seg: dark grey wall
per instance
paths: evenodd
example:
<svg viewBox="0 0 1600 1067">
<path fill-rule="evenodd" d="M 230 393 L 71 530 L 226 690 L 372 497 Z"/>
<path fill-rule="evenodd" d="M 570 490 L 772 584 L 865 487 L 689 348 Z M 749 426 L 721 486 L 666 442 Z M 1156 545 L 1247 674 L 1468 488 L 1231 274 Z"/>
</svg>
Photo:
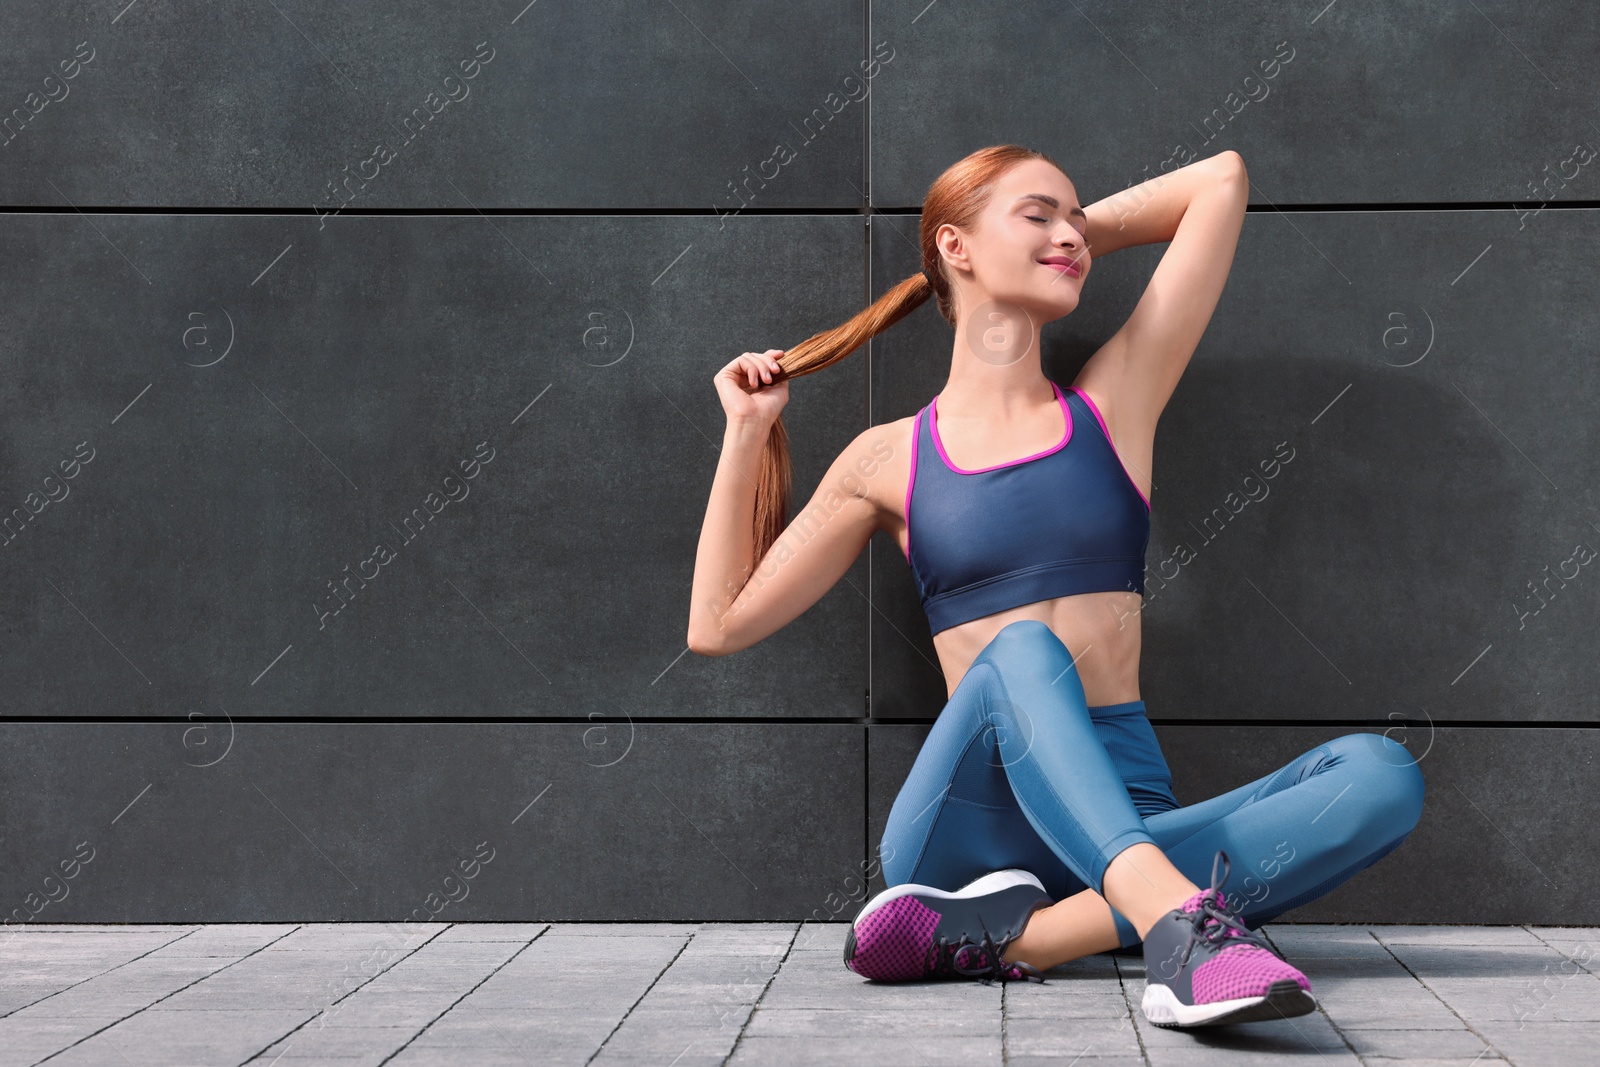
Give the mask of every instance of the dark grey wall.
<svg viewBox="0 0 1600 1067">
<path fill-rule="evenodd" d="M 1600 840 L 1586 816 L 1596 789 L 1596 578 L 1571 558 L 1600 546 L 1591 410 L 1599 392 L 1594 27 L 1585 6 L 1411 3 L 1288 12 L 1278 4 L 980 7 L 910 2 L 509 4 L 498 10 L 280 0 L 276 5 L 14 5 L 0 12 L 0 412 L 0 671 L 0 914 L 42 922 L 318 919 L 791 919 L 852 913 L 890 802 L 945 692 L 904 559 L 881 537 L 819 605 L 759 646 L 716 660 L 683 648 L 693 557 L 722 427 L 711 374 L 741 350 L 788 346 L 844 319 L 916 267 L 916 209 L 929 181 L 968 150 L 1017 140 L 1061 159 L 1088 202 L 1192 157 L 1237 148 L 1251 169 L 1252 205 L 1223 301 L 1163 419 L 1156 447 L 1142 689 L 1185 803 L 1237 786 L 1338 732 L 1386 729 L 1417 753 L 1429 788 L 1423 824 L 1399 852 L 1289 919 L 1596 923 Z M 911 414 L 942 386 L 951 337 L 931 306 L 878 337 L 860 357 L 797 385 L 787 412 L 799 500 L 862 427 Z M 1128 314 L 1163 249 L 1153 246 L 1100 261 L 1082 309 L 1044 333 L 1046 372 L 1063 384 Z M 1246 475 L 1285 442 L 1294 452 L 1264 497 L 1242 506 Z"/>
</svg>

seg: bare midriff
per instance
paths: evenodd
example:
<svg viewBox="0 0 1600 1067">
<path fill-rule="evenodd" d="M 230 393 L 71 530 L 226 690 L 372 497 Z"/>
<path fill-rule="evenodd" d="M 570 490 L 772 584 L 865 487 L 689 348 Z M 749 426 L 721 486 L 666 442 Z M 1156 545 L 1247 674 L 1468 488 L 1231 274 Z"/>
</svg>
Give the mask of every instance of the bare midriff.
<svg viewBox="0 0 1600 1067">
<path fill-rule="evenodd" d="M 947 684 L 947 695 L 952 695 L 973 661 L 1006 624 L 1029 618 L 1046 623 L 1071 653 L 1089 707 L 1095 707 L 1139 700 L 1138 671 L 1141 642 L 1139 593 L 1110 591 L 1071 595 L 1025 605 L 953 626 L 932 636 Z"/>
</svg>

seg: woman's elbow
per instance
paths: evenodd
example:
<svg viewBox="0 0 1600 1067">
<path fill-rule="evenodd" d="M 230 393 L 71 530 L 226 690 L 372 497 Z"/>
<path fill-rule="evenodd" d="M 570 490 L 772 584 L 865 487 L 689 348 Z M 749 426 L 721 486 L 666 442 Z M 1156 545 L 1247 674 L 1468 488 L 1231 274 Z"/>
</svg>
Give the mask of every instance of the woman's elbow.
<svg viewBox="0 0 1600 1067">
<path fill-rule="evenodd" d="M 702 620 L 691 621 L 687 636 L 689 650 L 702 656 L 715 657 L 725 656 L 737 651 L 744 646 L 736 643 L 727 626 L 718 621 L 707 622 Z"/>
<path fill-rule="evenodd" d="M 689 650 L 699 655 L 713 657 L 726 654 L 714 636 L 705 634 L 691 628 L 688 634 L 687 642 Z"/>
<path fill-rule="evenodd" d="M 1248 172 L 1242 157 L 1236 150 L 1228 149 L 1217 154 L 1216 158 L 1226 177 L 1242 179 L 1248 184 Z"/>
</svg>

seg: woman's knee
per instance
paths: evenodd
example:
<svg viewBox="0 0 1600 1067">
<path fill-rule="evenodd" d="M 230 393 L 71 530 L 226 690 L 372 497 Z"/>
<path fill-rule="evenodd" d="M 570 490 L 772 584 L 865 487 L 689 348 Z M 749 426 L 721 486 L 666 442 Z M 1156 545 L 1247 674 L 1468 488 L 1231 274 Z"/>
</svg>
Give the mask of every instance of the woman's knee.
<svg viewBox="0 0 1600 1067">
<path fill-rule="evenodd" d="M 1348 763 L 1358 778 L 1351 792 L 1357 793 L 1367 812 L 1367 829 L 1372 833 L 1397 839 L 1409 834 L 1420 820 L 1425 791 L 1424 780 L 1416 758 L 1405 746 L 1383 734 L 1363 732 L 1341 736 L 1327 744 L 1341 763 Z"/>
<path fill-rule="evenodd" d="M 1006 624 L 990 640 L 975 659 L 974 664 L 984 663 L 1009 670 L 1028 669 L 1045 669 L 1053 679 L 1074 664 L 1072 653 L 1046 623 L 1032 619 L 1022 619 Z"/>
<path fill-rule="evenodd" d="M 1071 653 L 1050 628 L 1039 620 L 1017 620 L 1002 627 L 974 660 L 958 688 L 972 686 L 975 698 L 968 701 L 983 717 L 986 728 L 1001 725 L 1020 731 L 1020 736 L 1031 736 L 1034 730 L 1076 712 L 1087 719 L 1089 715 L 1085 694 Z M 1040 719 L 1037 713 L 1043 710 L 1050 711 Z"/>
<path fill-rule="evenodd" d="M 1034 619 L 1021 619 L 1008 623 L 1000 629 L 990 641 L 985 650 L 992 649 L 998 650 L 1015 645 L 1027 646 L 1051 642 L 1061 644 L 1060 640 L 1049 626 L 1042 621 Z"/>
</svg>

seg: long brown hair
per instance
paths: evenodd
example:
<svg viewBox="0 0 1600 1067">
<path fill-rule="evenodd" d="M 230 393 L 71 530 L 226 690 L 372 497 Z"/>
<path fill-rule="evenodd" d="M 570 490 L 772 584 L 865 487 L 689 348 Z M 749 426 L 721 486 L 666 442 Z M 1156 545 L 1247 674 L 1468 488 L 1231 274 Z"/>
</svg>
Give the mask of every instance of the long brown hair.
<svg viewBox="0 0 1600 1067">
<path fill-rule="evenodd" d="M 919 243 L 923 268 L 938 280 L 932 284 L 921 271 L 894 285 L 869 306 L 839 326 L 813 335 L 785 352 L 780 360 L 781 377 L 792 378 L 817 372 L 839 362 L 925 302 L 930 295 L 936 296 L 939 313 L 953 328 L 957 322 L 947 278 L 943 276 L 935 235 L 946 223 L 971 233 L 999 178 L 1014 165 L 1037 158 L 1065 170 L 1045 153 L 1019 145 L 1005 144 L 979 149 L 945 169 L 931 184 L 922 207 Z M 754 519 L 754 560 L 757 565 L 788 524 L 787 505 L 791 489 L 792 473 L 787 433 L 780 413 L 765 444 L 757 479 Z"/>
</svg>

